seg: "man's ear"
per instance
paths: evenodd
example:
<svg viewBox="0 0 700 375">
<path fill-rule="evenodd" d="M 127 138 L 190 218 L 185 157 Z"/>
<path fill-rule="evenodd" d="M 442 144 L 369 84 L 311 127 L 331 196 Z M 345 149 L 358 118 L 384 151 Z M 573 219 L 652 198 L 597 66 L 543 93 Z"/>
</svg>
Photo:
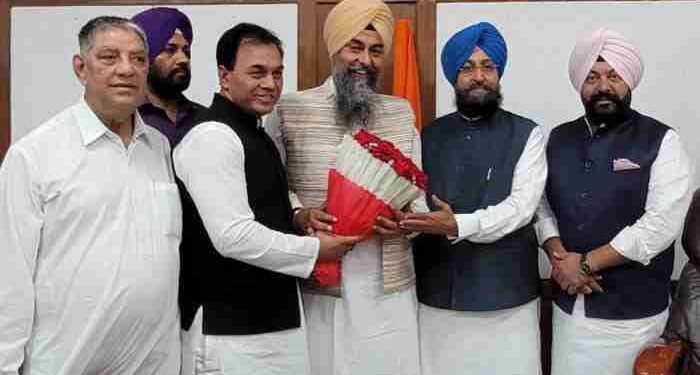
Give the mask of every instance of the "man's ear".
<svg viewBox="0 0 700 375">
<path fill-rule="evenodd" d="M 85 70 L 86 68 L 86 64 L 84 58 L 79 54 L 73 55 L 72 63 L 74 72 L 77 78 L 78 78 L 82 85 L 86 85 L 86 74 Z"/>
<path fill-rule="evenodd" d="M 221 90 L 225 90 L 228 86 L 229 85 L 228 78 L 229 77 L 228 73 L 230 72 L 226 67 L 222 65 L 218 65 L 217 69 L 217 73 L 219 81 L 220 88 Z"/>
</svg>

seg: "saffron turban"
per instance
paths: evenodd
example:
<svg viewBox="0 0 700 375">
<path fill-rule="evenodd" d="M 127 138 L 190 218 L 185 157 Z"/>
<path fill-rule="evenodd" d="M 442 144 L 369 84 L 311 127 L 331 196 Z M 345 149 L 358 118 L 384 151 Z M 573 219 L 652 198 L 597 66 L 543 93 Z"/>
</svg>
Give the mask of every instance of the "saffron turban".
<svg viewBox="0 0 700 375">
<path fill-rule="evenodd" d="M 448 81 L 454 86 L 456 82 L 460 69 L 469 59 L 477 46 L 484 51 L 498 68 L 498 76 L 502 77 L 507 61 L 507 48 L 505 40 L 497 29 L 491 24 L 486 22 L 482 22 L 470 26 L 458 32 L 449 39 L 443 49 L 441 55 L 441 62 L 444 74 Z"/>
<path fill-rule="evenodd" d="M 390 9 L 382 0 L 343 0 L 332 9 L 325 20 L 323 35 L 329 54 L 331 57 L 339 51 L 353 38 L 370 25 L 380 34 L 384 47 L 385 55 L 390 50 L 393 39 L 393 34 L 394 20 Z"/>
<path fill-rule="evenodd" d="M 576 44 L 569 61 L 569 74 L 571 82 L 575 89 L 580 92 L 583 84 L 591 69 L 599 57 L 603 58 L 617 73 L 631 89 L 635 88 L 641 80 L 644 69 L 643 62 L 639 50 L 634 46 L 623 36 L 617 32 L 601 28 L 583 38 Z"/>
<path fill-rule="evenodd" d="M 165 46 L 176 30 L 180 30 L 187 41 L 191 44 L 193 39 L 192 27 L 190 21 L 186 15 L 178 10 L 173 8 L 161 7 L 155 7 L 139 13 L 132 18 L 132 21 L 139 25 L 144 31 L 147 37 L 149 53 L 149 62 L 152 64 L 154 60 L 162 51 Z"/>
</svg>

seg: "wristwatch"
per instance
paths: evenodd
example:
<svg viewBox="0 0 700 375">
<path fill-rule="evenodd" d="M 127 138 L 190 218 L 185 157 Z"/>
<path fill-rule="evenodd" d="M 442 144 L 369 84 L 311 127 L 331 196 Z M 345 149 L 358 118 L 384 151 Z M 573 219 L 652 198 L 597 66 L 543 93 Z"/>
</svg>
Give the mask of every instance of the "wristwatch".
<svg viewBox="0 0 700 375">
<path fill-rule="evenodd" d="M 590 277 L 594 275 L 589 264 L 587 263 L 587 259 L 588 253 L 583 253 L 581 254 L 580 263 L 580 272 L 584 275 Z"/>
</svg>

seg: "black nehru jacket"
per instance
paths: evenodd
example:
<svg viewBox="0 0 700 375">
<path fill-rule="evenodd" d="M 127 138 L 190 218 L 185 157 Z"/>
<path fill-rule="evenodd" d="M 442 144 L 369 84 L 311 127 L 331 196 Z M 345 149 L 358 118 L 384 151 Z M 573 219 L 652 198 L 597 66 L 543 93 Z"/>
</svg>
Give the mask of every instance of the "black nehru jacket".
<svg viewBox="0 0 700 375">
<path fill-rule="evenodd" d="M 257 267 L 221 255 L 212 244 L 195 205 L 182 182 L 178 178 L 183 204 L 183 234 L 181 250 L 180 304 L 183 328 L 188 330 L 199 306 L 203 306 L 203 333 L 207 335 L 240 335 L 265 333 L 300 327 L 299 299 L 296 278 Z M 244 111 L 226 98 L 216 93 L 211 107 L 200 112 L 195 124 L 214 121 L 226 124 L 234 130 L 243 144 L 245 159 L 244 166 L 249 204 L 257 221 L 271 229 L 286 233 L 293 233 L 293 215 L 288 193 L 286 174 L 278 152 L 273 142 L 259 125 L 257 117 Z"/>
</svg>

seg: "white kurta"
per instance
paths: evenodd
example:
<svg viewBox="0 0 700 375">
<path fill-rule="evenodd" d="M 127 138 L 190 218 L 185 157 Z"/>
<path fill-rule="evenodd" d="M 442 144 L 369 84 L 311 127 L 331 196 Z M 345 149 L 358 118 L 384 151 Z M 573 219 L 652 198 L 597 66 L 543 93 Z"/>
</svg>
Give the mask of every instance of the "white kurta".
<svg viewBox="0 0 700 375">
<path fill-rule="evenodd" d="M 203 335 L 202 330 L 202 308 L 200 307 L 189 330 L 183 331 L 182 340 L 183 359 L 181 375 L 203 374 L 214 375 L 239 374 L 274 375 L 310 375 L 310 367 L 304 319 L 302 315 L 300 328 L 261 334 L 235 336 L 231 335 Z"/>
<path fill-rule="evenodd" d="M 237 134 L 227 125 L 216 122 L 206 122 L 196 126 L 185 136 L 174 152 L 175 169 L 197 207 L 211 241 L 221 255 L 272 271 L 303 278 L 308 277 L 315 264 L 319 249 L 319 240 L 315 238 L 296 236 L 275 231 L 256 221 L 248 201 L 245 171 L 245 157 L 243 144 Z M 285 374 L 304 375 L 309 373 L 308 353 L 303 318 L 301 328 L 254 335 L 203 335 L 201 328 L 201 308 L 197 320 L 183 336 L 183 375 L 200 374 L 224 375 L 235 374 L 277 375 Z"/>
<path fill-rule="evenodd" d="M 485 312 L 471 312 L 440 309 L 420 304 L 419 315 L 422 375 L 498 374 L 517 375 L 541 375 L 539 316 L 539 298 L 528 303 L 514 308 Z"/>
<path fill-rule="evenodd" d="M 385 295 L 383 289 L 380 241 L 374 237 L 358 244 L 343 258 L 341 279 L 343 298 L 313 294 L 304 294 L 304 304 L 308 329 L 309 346 L 311 354 L 312 375 L 352 375 L 356 374 L 371 375 L 420 375 L 417 316 L 417 304 L 414 288 Z"/>
<path fill-rule="evenodd" d="M 595 319 L 585 316 L 584 296 L 578 295 L 572 316 L 555 306 L 553 314 L 553 330 L 552 375 L 600 374 L 605 375 L 627 375 L 632 373 L 635 356 L 644 344 L 660 336 L 668 315 L 668 310 L 654 316 L 640 319 L 620 320 Z M 645 204 L 645 212 L 637 221 L 626 226 L 610 241 L 610 245 L 626 259 L 647 265 L 654 257 L 667 248 L 679 235 L 689 203 L 690 163 L 680 141 L 679 135 L 670 129 L 664 136 L 656 158 L 651 167 L 649 187 Z M 557 221 L 544 195 L 537 211 L 536 232 L 540 245 L 550 238 L 559 236 Z"/>
<path fill-rule="evenodd" d="M 21 365 L 23 375 L 77 375 L 86 374 L 139 375 L 170 375 L 179 373 L 180 349 L 177 298 L 179 262 L 178 250 L 181 228 L 180 202 L 170 166 L 170 150 L 167 139 L 156 130 L 144 125 L 137 114 L 132 140 L 126 147 L 120 137 L 106 128 L 82 99 L 11 146 L 0 170 L 0 330 L 0 375 L 16 375 Z"/>
<path fill-rule="evenodd" d="M 400 292 L 385 294 L 383 290 L 382 261 L 382 247 L 379 239 L 375 237 L 359 243 L 342 259 L 341 298 L 315 294 L 303 294 L 312 371 L 312 375 L 415 375 L 420 374 L 416 293 L 414 287 Z M 264 126 L 277 146 L 283 159 L 286 154 L 278 119 L 272 118 Z M 421 151 L 419 134 L 415 131 L 410 158 L 421 167 Z M 422 196 L 412 203 L 412 211 L 428 210 Z M 290 198 L 294 207 L 302 207 L 302 202 L 290 191 Z"/>
<path fill-rule="evenodd" d="M 569 315 L 554 304 L 553 309 L 552 375 L 631 375 L 633 371 L 633 365 L 637 355 L 644 345 L 657 339 L 663 332 L 668 316 L 668 309 L 661 313 L 647 318 L 628 320 L 610 320 L 590 318 L 585 316 L 584 307 L 584 295 L 578 295 L 573 312 Z"/>
<path fill-rule="evenodd" d="M 673 130 L 668 130 L 665 135 L 660 146 L 657 156 L 651 167 L 648 192 L 644 210 L 645 212 L 635 223 L 631 223 L 623 229 L 610 241 L 610 245 L 619 253 L 626 258 L 646 265 L 657 255 L 662 251 L 668 248 L 681 232 L 683 221 L 690 202 L 690 162 L 682 146 L 679 135 Z M 544 195 L 537 209 L 535 227 L 539 243 L 543 244 L 549 238 L 559 236 L 557 221 L 545 195 Z"/>
<path fill-rule="evenodd" d="M 468 373 L 479 374 L 537 375 L 541 373 L 539 319 L 539 299 L 523 305 L 508 309 L 485 312 L 454 311 L 435 308 L 420 304 L 419 317 L 422 369 L 424 375 L 443 375 Z M 469 213 L 455 213 L 459 237 L 453 241 L 467 240 L 478 243 L 491 243 L 522 227 L 530 222 L 543 192 L 547 174 L 544 137 L 540 128 L 536 127 L 532 131 L 514 170 L 511 192 L 504 200 L 495 205 Z"/>
</svg>

